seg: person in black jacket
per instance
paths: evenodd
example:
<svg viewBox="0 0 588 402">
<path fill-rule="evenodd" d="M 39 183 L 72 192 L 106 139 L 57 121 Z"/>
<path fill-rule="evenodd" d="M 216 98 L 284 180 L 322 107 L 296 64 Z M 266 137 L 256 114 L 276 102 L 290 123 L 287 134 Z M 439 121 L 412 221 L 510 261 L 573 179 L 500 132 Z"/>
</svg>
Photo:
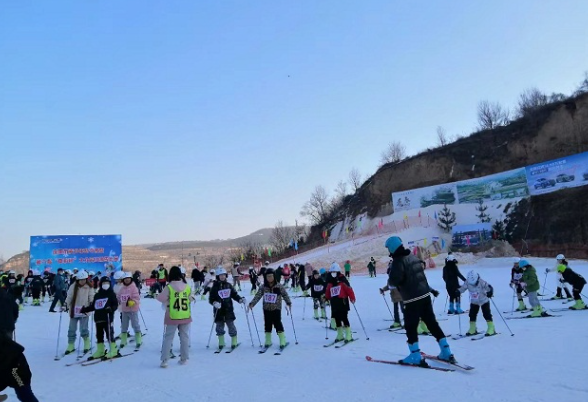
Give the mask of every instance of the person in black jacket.
<svg viewBox="0 0 588 402">
<path fill-rule="evenodd" d="M 421 365 L 426 364 L 421 355 L 419 345 L 417 328 L 421 319 L 439 343 L 441 352 L 437 358 L 454 363 L 455 359 L 451 351 L 444 333 L 437 322 L 430 298 L 431 290 L 424 272 L 424 262 L 420 260 L 409 251 L 403 247 L 402 240 L 396 236 L 392 236 L 385 241 L 385 246 L 388 250 L 393 260 L 389 272 L 388 284 L 397 288 L 401 294 L 405 308 L 404 319 L 410 353 L 405 359 L 399 361 L 404 364 Z"/>
<path fill-rule="evenodd" d="M 58 268 L 57 274 L 54 279 L 53 283 L 55 294 L 52 303 L 50 307 L 49 312 L 55 313 L 56 311 L 54 309 L 57 303 L 60 302 L 60 306 L 65 306 L 65 301 L 67 289 L 64 274 L 63 268 Z"/>
<path fill-rule="evenodd" d="M 563 281 L 572 285 L 572 291 L 575 302 L 575 304 L 569 308 L 573 310 L 580 310 L 588 308 L 581 298 L 581 293 L 583 288 L 586 284 L 586 279 L 582 275 L 578 274 L 572 270 L 569 266 L 560 263 L 557 267 L 557 272 L 561 274 Z"/>
<path fill-rule="evenodd" d="M 452 255 L 448 255 L 445 261 L 446 261 L 443 271 L 443 279 L 446 284 L 446 288 L 450 300 L 448 314 L 462 314 L 465 312 L 461 309 L 460 302 L 460 296 L 457 296 L 457 290 L 461 286 L 458 279 L 460 279 L 465 282 L 466 280 L 464 276 L 460 272 L 458 267 L 456 258 Z"/>
<path fill-rule="evenodd" d="M 204 274 L 195 266 L 191 274 L 191 278 L 193 282 L 193 288 L 194 292 L 196 295 L 200 295 L 201 291 L 201 287 L 204 280 Z"/>
<path fill-rule="evenodd" d="M 16 322 L 19 316 L 19 307 L 12 293 L 8 289 L 8 281 L 6 277 L 0 284 L 0 336 L 5 336 L 12 339 Z"/>
<path fill-rule="evenodd" d="M 32 306 L 40 306 L 41 304 L 40 299 L 41 293 L 45 287 L 45 283 L 40 274 L 39 270 L 33 270 L 33 278 L 30 284 L 33 299 Z"/>
<path fill-rule="evenodd" d="M 258 275 L 257 274 L 254 267 L 249 267 L 249 277 L 251 285 L 251 290 L 250 294 L 253 295 L 257 292 L 258 279 Z"/>
<path fill-rule="evenodd" d="M 237 330 L 234 324 L 235 316 L 233 304 L 233 300 L 243 304 L 245 303 L 245 299 L 240 296 L 231 284 L 227 282 L 227 273 L 224 268 L 219 267 L 216 272 L 216 278 L 210 291 L 209 302 L 213 307 L 214 317 L 216 325 L 216 334 L 218 338 L 219 346 L 219 350 L 223 349 L 225 345 L 225 341 L 224 337 L 225 331 L 225 323 L 228 328 L 229 334 L 231 338 L 231 349 L 235 349 L 238 345 Z"/>
<path fill-rule="evenodd" d="M 9 387 L 14 388 L 17 398 L 23 402 L 38 402 L 31 388 L 31 384 L 32 374 L 27 361 L 23 353 L 25 348 L 4 335 L 0 334 L 0 392 Z"/>
<path fill-rule="evenodd" d="M 93 305 L 82 307 L 81 312 L 83 314 L 94 311 L 94 319 L 96 327 L 97 350 L 88 360 L 104 358 L 113 358 L 119 356 L 116 343 L 114 339 L 114 331 L 112 325 L 114 317 L 114 313 L 118 307 L 118 303 L 116 295 L 112 289 L 110 280 L 107 276 L 100 279 L 100 287 L 94 297 Z M 110 346 L 108 353 L 105 353 L 104 338 L 105 333 Z"/>
<path fill-rule="evenodd" d="M 317 270 L 313 270 L 313 274 L 307 286 L 302 289 L 306 292 L 309 288 L 311 291 L 311 297 L 313 298 L 314 316 L 314 320 L 326 319 L 326 312 L 325 308 L 326 296 L 325 298 L 326 285 L 325 281 L 321 278 L 320 274 Z M 321 310 L 321 315 L 319 319 L 319 306 Z"/>
</svg>

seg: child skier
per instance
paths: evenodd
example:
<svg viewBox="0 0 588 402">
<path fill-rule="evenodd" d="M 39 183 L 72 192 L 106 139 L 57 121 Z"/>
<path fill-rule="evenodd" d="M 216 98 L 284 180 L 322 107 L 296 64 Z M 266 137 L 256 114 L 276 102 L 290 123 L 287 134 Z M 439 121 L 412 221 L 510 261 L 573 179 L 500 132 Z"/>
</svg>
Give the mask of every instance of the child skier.
<svg viewBox="0 0 588 402">
<path fill-rule="evenodd" d="M 214 320 L 216 324 L 216 334 L 218 338 L 219 345 L 218 350 L 225 348 L 225 324 L 227 326 L 231 340 L 231 349 L 235 349 L 238 345 L 237 332 L 234 322 L 236 318 L 234 313 L 233 300 L 243 304 L 245 303 L 245 299 L 240 296 L 232 285 L 228 283 L 226 270 L 220 265 L 216 271 L 216 278 L 210 291 L 209 302 L 213 307 Z"/>
<path fill-rule="evenodd" d="M 202 286 L 203 290 L 203 292 L 201 296 L 201 300 L 205 300 L 206 299 L 206 295 L 210 290 L 216 278 L 215 276 L 215 272 L 213 268 L 211 268 L 209 273 L 205 278 L 204 282 Z"/>
<path fill-rule="evenodd" d="M 352 334 L 348 317 L 348 313 L 350 309 L 349 302 L 354 303 L 356 302 L 354 291 L 349 285 L 347 280 L 341 272 L 340 264 L 333 263 L 329 270 L 331 276 L 325 294 L 326 299 L 330 300 L 332 317 L 335 321 L 337 332 L 336 342 L 343 341 L 346 343 L 353 341 Z"/>
<path fill-rule="evenodd" d="M 274 270 L 270 268 L 266 268 L 264 276 L 264 284 L 260 288 L 248 306 L 250 310 L 256 305 L 259 300 L 263 298 L 264 325 L 265 335 L 265 349 L 271 347 L 272 343 L 272 328 L 275 328 L 279 338 L 281 350 L 287 346 L 286 338 L 284 332 L 284 328 L 281 319 L 282 298 L 286 303 L 286 309 L 288 314 L 290 313 L 292 304 L 289 296 L 284 287 L 275 280 L 274 274 Z"/>
<path fill-rule="evenodd" d="M 114 331 L 112 325 L 114 314 L 118 307 L 118 303 L 116 295 L 111 287 L 110 280 L 106 277 L 101 277 L 99 284 L 99 288 L 94 297 L 93 303 L 87 307 L 82 307 L 80 313 L 85 314 L 94 311 L 94 319 L 96 327 L 96 333 L 97 347 L 96 351 L 88 360 L 107 358 L 113 358 L 120 356 L 117 349 L 116 343 L 114 340 Z M 109 344 L 109 351 L 105 354 L 104 337 L 105 333 Z"/>
<path fill-rule="evenodd" d="M 390 297 L 393 304 L 394 312 L 394 321 L 390 328 L 393 329 L 402 328 L 399 311 L 401 311 L 404 316 L 404 307 L 402 301 L 402 297 L 400 293 L 396 287 L 391 286 L 387 284 L 383 287 L 378 290 L 380 290 L 380 294 L 384 295 L 386 291 L 390 290 Z"/>
<path fill-rule="evenodd" d="M 311 297 L 313 298 L 314 316 L 314 320 L 326 319 L 325 301 L 326 299 L 325 294 L 326 288 L 326 284 L 322 278 L 317 270 L 314 270 L 311 278 L 307 286 L 302 289 L 306 292 L 309 288 L 311 291 Z M 320 306 L 321 314 L 319 319 L 319 317 L 319 308 Z"/>
<path fill-rule="evenodd" d="M 575 302 L 575 304 L 569 308 L 573 310 L 580 310 L 588 308 L 581 298 L 581 293 L 583 288 L 586 284 L 586 279 L 582 275 L 578 274 L 572 270 L 569 266 L 563 264 L 557 265 L 557 272 L 561 275 L 563 280 L 571 285 L 573 289 L 573 295 Z"/>
<path fill-rule="evenodd" d="M 527 307 L 524 302 L 523 298 L 523 294 L 524 289 L 521 287 L 520 283 L 522 282 L 523 270 L 519 265 L 521 258 L 515 257 L 513 261 L 513 266 L 511 272 L 511 280 L 510 285 L 516 293 L 519 305 L 515 311 L 526 311 Z"/>
<path fill-rule="evenodd" d="M 460 293 L 456 292 L 460 287 L 459 279 L 465 282 L 466 278 L 461 274 L 458 267 L 456 258 L 452 255 L 448 255 L 445 261 L 445 265 L 443 269 L 443 279 L 446 284 L 446 288 L 450 300 L 448 314 L 463 314 L 464 312 L 461 308 Z"/>
<path fill-rule="evenodd" d="M 138 349 L 142 344 L 142 334 L 138 316 L 140 307 L 140 296 L 139 291 L 134 281 L 131 273 L 126 273 L 122 282 L 122 286 L 117 295 L 122 317 L 121 325 L 120 344 L 121 349 L 127 345 L 129 322 L 131 323 L 135 336 L 135 344 Z"/>
<path fill-rule="evenodd" d="M 572 301 L 572 295 L 566 285 L 561 273 L 559 272 L 558 267 L 560 265 L 568 266 L 568 263 L 563 254 L 556 255 L 556 264 L 554 268 L 550 269 L 546 269 L 546 274 L 550 272 L 557 272 L 556 279 L 557 280 L 556 285 L 557 287 L 555 296 L 550 299 L 552 300 L 563 299 L 562 288 L 565 293 L 568 300 Z"/>
<path fill-rule="evenodd" d="M 257 273 L 255 271 L 254 267 L 250 266 L 252 267 L 249 267 L 249 278 L 251 285 L 251 290 L 250 294 L 252 295 L 256 293 L 257 289 L 258 277 Z"/>
<path fill-rule="evenodd" d="M 181 359 L 179 363 L 183 365 L 187 364 L 189 357 L 190 333 L 190 326 L 192 321 L 190 304 L 193 299 L 191 295 L 191 290 L 189 285 L 182 280 L 181 272 L 179 267 L 174 266 L 170 269 L 168 278 L 170 282 L 165 287 L 162 292 L 157 298 L 159 302 L 163 303 L 166 308 L 164 323 L 165 325 L 165 331 L 163 345 L 161 355 L 161 363 L 160 367 L 165 368 L 167 367 L 174 336 L 177 330 L 179 332 L 180 342 Z"/>
<path fill-rule="evenodd" d="M 470 327 L 465 336 L 472 336 L 478 334 L 476 326 L 476 321 L 478 313 L 481 307 L 484 318 L 487 322 L 487 330 L 485 335 L 488 336 L 496 335 L 495 329 L 490 308 L 490 299 L 493 295 L 493 290 L 492 286 L 482 279 L 480 278 L 479 274 L 471 270 L 467 275 L 467 279 L 461 287 L 455 293 L 460 295 L 466 290 L 468 290 L 470 294 L 470 309 L 469 313 L 470 323 Z"/>
<path fill-rule="evenodd" d="M 79 325 L 80 335 L 84 341 L 84 354 L 90 350 L 90 342 L 88 326 L 89 317 L 81 311 L 83 307 L 87 307 L 92 305 L 94 293 L 87 282 L 88 274 L 82 269 L 75 277 L 76 283 L 69 288 L 64 306 L 62 307 L 62 311 L 67 310 L 69 311 L 70 320 L 68 332 L 68 346 L 65 352 L 66 355 L 71 353 L 75 350 L 76 332 Z"/>
<path fill-rule="evenodd" d="M 346 278 L 350 279 L 351 266 L 350 261 L 351 260 L 347 260 L 345 264 L 344 265 L 345 274 Z"/>
<path fill-rule="evenodd" d="M 31 291 L 33 300 L 32 305 L 35 306 L 40 306 L 41 304 L 40 297 L 45 285 L 40 273 L 38 270 L 33 270 L 33 278 L 30 284 Z"/>
<path fill-rule="evenodd" d="M 235 262 L 231 271 L 231 273 L 233 281 L 233 287 L 241 291 L 240 280 L 241 277 L 240 264 L 239 262 Z M 217 272 L 217 276 L 218 278 L 218 274 Z"/>
<path fill-rule="evenodd" d="M 523 269 L 523 273 L 522 280 L 520 284 L 522 288 L 528 292 L 529 303 L 530 303 L 533 311 L 530 317 L 535 317 L 548 316 L 547 312 L 543 312 L 542 307 L 538 299 L 537 294 L 540 287 L 539 281 L 537 277 L 535 268 L 526 260 L 522 259 L 519 263 L 519 267 Z"/>
</svg>

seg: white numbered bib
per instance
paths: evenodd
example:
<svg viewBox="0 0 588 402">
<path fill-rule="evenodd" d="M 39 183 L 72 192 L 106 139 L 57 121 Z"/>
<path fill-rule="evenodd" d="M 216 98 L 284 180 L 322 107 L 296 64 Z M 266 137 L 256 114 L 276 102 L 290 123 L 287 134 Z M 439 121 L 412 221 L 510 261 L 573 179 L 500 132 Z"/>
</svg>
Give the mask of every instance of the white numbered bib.
<svg viewBox="0 0 588 402">
<path fill-rule="evenodd" d="M 264 295 L 264 302 L 267 303 L 276 303 L 278 295 L 274 293 L 267 293 L 265 294 Z"/>
<path fill-rule="evenodd" d="M 82 306 L 75 306 L 74 309 L 74 318 L 79 318 L 86 317 L 84 316 L 86 315 L 81 313 Z"/>
<path fill-rule="evenodd" d="M 524 274 L 519 273 L 515 273 L 513 276 L 513 279 L 519 281 L 517 280 L 521 280 L 521 279 L 523 275 Z"/>
<path fill-rule="evenodd" d="M 472 292 L 471 291 L 470 296 L 471 301 L 478 301 L 479 297 L 479 293 L 477 292 Z"/>
<path fill-rule="evenodd" d="M 122 303 L 126 303 L 130 298 L 130 295 L 121 295 L 120 298 Z"/>
<path fill-rule="evenodd" d="M 218 291 L 218 294 L 221 299 L 226 299 L 230 297 L 231 291 L 230 289 L 223 289 Z"/>
<path fill-rule="evenodd" d="M 330 289 L 331 297 L 338 297 L 340 294 L 341 290 L 341 286 L 335 286 Z"/>
<path fill-rule="evenodd" d="M 108 298 L 103 298 L 105 299 L 100 299 L 96 300 L 94 304 L 94 308 L 97 310 L 99 310 L 103 309 L 106 305 L 108 301 Z"/>
<path fill-rule="evenodd" d="M 324 286 L 320 285 L 314 285 L 314 287 L 313 288 L 315 292 L 321 292 L 324 288 Z"/>
</svg>

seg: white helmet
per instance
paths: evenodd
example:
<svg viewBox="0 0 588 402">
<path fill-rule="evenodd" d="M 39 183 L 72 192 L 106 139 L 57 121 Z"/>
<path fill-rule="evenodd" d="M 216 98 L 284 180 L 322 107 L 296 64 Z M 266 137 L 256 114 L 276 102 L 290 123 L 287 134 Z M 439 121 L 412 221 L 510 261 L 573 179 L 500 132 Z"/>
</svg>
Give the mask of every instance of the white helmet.
<svg viewBox="0 0 588 402">
<path fill-rule="evenodd" d="M 224 267 L 220 266 L 218 268 L 217 266 L 216 273 L 217 277 L 219 275 L 224 275 L 222 274 L 226 275 L 227 273 L 227 272 Z"/>
<path fill-rule="evenodd" d="M 88 274 L 90 276 L 95 276 L 95 272 L 93 271 L 89 271 Z"/>
<path fill-rule="evenodd" d="M 79 271 L 78 268 L 73 268 L 73 272 L 74 271 Z M 74 272 L 74 273 L 75 273 L 76 272 Z"/>
<path fill-rule="evenodd" d="M 269 261 L 265 261 L 264 265 L 269 266 L 270 264 L 270 262 Z"/>
<path fill-rule="evenodd" d="M 88 273 L 84 270 L 80 270 L 76 275 L 76 280 L 80 280 L 87 279 L 88 277 Z"/>
<path fill-rule="evenodd" d="M 132 278 L 132 274 L 130 272 L 126 272 L 124 275 L 123 279 L 130 278 Z"/>
<path fill-rule="evenodd" d="M 186 269 L 182 266 L 180 266 L 180 270 L 181 274 L 186 274 Z"/>
<path fill-rule="evenodd" d="M 71 270 L 69 270 L 69 269 L 65 271 L 66 274 L 71 275 L 73 274 Z"/>
<path fill-rule="evenodd" d="M 341 269 L 338 263 L 334 262 L 331 266 L 329 270 L 329 272 L 341 272 Z"/>
<path fill-rule="evenodd" d="M 234 262 L 234 264 L 233 264 L 235 267 L 240 266 L 240 263 L 238 262 Z"/>
<path fill-rule="evenodd" d="M 479 274 L 474 271 L 470 271 L 467 275 L 467 282 L 472 285 L 474 285 L 478 282 L 479 278 Z"/>
<path fill-rule="evenodd" d="M 454 255 L 449 255 L 446 257 L 446 261 L 456 261 L 456 259 Z"/>
<path fill-rule="evenodd" d="M 556 260 L 564 260 L 565 258 L 566 257 L 562 254 L 558 254 L 556 257 Z"/>
<path fill-rule="evenodd" d="M 518 264 L 520 261 L 521 260 L 520 257 L 514 257 L 513 259 L 513 263 Z"/>
<path fill-rule="evenodd" d="M 15 274 L 17 273 L 13 270 L 12 270 L 8 271 L 9 276 L 11 274 Z"/>
<path fill-rule="evenodd" d="M 34 271 L 33 269 L 33 276 L 38 276 L 40 275 L 40 271 L 35 269 Z"/>
<path fill-rule="evenodd" d="M 113 276 L 115 280 L 120 280 L 124 279 L 125 275 L 125 272 L 121 271 L 116 271 Z"/>
</svg>

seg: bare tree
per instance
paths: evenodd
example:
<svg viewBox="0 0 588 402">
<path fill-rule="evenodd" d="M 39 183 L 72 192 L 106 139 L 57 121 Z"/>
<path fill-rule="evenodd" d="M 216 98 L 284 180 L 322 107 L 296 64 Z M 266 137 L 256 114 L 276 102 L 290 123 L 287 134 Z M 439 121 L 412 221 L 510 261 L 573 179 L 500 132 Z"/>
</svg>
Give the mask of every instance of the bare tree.
<svg viewBox="0 0 588 402">
<path fill-rule="evenodd" d="M 389 144 L 387 148 L 381 155 L 381 161 L 382 165 L 389 163 L 397 163 L 401 161 L 406 158 L 406 147 L 401 143 L 397 141 L 394 141 Z"/>
<path fill-rule="evenodd" d="M 502 108 L 502 106 L 497 102 L 490 102 L 485 100 L 478 103 L 478 110 L 477 114 L 479 129 L 481 130 L 485 130 L 497 128 L 497 127 L 507 125 L 509 121 L 509 114 L 508 110 Z"/>
<path fill-rule="evenodd" d="M 577 89 L 574 94 L 577 95 L 583 94 L 588 92 L 588 71 L 585 71 L 584 74 L 584 78 L 583 80 L 579 85 Z"/>
<path fill-rule="evenodd" d="M 358 191 L 361 186 L 361 175 L 360 171 L 356 168 L 355 167 L 350 171 L 349 175 L 348 182 L 353 190 L 354 193 Z"/>
<path fill-rule="evenodd" d="M 206 255 L 203 259 L 205 267 L 206 266 L 210 269 L 208 270 L 213 270 L 224 263 L 226 258 L 225 255 L 221 254 L 214 254 L 210 255 Z"/>
<path fill-rule="evenodd" d="M 437 145 L 441 147 L 446 145 L 449 143 L 449 139 L 447 134 L 445 130 L 442 126 L 437 126 L 436 132 L 437 134 Z"/>
<path fill-rule="evenodd" d="M 295 232 L 292 227 L 284 225 L 283 221 L 278 221 L 275 225 L 271 235 L 270 241 L 274 249 L 278 254 L 283 252 L 288 246 L 295 236 Z"/>
<path fill-rule="evenodd" d="M 528 114 L 533 112 L 542 106 L 546 105 L 548 102 L 548 97 L 537 88 L 531 88 L 526 90 L 520 95 L 518 105 L 518 113 L 520 117 L 527 116 Z"/>
<path fill-rule="evenodd" d="M 307 217 L 315 225 L 323 222 L 328 216 L 330 212 L 330 205 L 328 193 L 322 185 L 316 186 L 309 200 L 304 204 L 300 213 L 302 217 Z"/>
</svg>

